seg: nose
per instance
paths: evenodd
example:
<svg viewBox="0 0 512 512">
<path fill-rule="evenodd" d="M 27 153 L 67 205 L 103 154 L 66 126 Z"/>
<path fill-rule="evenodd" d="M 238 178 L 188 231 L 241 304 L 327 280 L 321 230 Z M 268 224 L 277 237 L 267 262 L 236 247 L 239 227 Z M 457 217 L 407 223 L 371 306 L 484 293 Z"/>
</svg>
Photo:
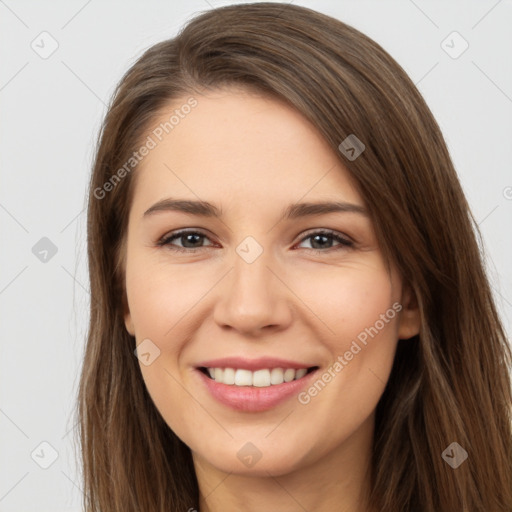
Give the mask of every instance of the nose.
<svg viewBox="0 0 512 512">
<path fill-rule="evenodd" d="M 284 329 L 290 325 L 292 318 L 291 298 L 293 295 L 286 285 L 282 276 L 274 269 L 264 251 L 261 256 L 250 264 L 236 254 L 234 258 L 234 267 L 223 280 L 223 284 L 218 291 L 219 295 L 214 311 L 214 320 L 221 328 L 226 329 L 230 328 L 246 335 L 253 336 L 268 334 L 269 330 L 278 331 Z"/>
</svg>

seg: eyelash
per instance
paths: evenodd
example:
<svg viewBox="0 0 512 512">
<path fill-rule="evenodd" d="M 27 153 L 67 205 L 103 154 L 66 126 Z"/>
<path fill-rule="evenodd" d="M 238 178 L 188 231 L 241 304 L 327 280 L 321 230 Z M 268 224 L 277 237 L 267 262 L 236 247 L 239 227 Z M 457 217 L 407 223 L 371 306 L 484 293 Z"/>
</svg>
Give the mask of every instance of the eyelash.
<svg viewBox="0 0 512 512">
<path fill-rule="evenodd" d="M 324 249 L 305 248 L 306 250 L 315 252 L 316 253 L 327 252 L 342 248 L 350 248 L 354 246 L 354 244 L 350 239 L 345 238 L 333 231 L 324 229 L 316 231 L 310 233 L 299 241 L 300 244 L 304 241 L 317 235 L 327 236 L 340 243 L 341 245 Z M 198 249 L 202 249 L 209 246 L 194 248 L 187 248 L 176 246 L 171 244 L 172 241 L 186 235 L 198 235 L 205 238 L 209 238 L 206 235 L 198 231 L 190 230 L 181 230 L 164 236 L 157 242 L 157 246 L 167 246 L 172 251 L 189 253 L 194 252 Z"/>
</svg>

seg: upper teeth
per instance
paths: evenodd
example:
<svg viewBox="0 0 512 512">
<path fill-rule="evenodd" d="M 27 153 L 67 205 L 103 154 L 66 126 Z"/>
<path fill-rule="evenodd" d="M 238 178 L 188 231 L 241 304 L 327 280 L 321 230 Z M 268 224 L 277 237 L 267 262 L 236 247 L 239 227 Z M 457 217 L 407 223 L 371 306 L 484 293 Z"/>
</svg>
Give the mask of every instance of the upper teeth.
<svg viewBox="0 0 512 512">
<path fill-rule="evenodd" d="M 304 377 L 307 372 L 307 368 L 297 369 L 286 369 L 278 368 L 257 370 L 253 372 L 245 369 L 221 368 L 207 368 L 210 376 L 217 382 L 229 385 L 265 387 L 280 384 Z"/>
</svg>

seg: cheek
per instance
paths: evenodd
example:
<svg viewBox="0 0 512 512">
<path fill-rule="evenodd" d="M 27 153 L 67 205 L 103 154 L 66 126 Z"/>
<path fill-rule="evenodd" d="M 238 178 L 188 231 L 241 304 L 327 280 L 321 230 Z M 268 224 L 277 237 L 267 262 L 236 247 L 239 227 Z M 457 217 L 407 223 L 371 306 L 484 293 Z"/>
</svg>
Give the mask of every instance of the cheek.
<svg viewBox="0 0 512 512">
<path fill-rule="evenodd" d="M 391 278 L 386 271 L 377 262 L 373 265 L 332 269 L 328 272 L 318 274 L 313 278 L 297 280 L 295 285 L 298 294 L 328 330 L 327 340 L 330 334 L 339 344 L 343 340 L 353 339 L 367 328 L 373 326 L 380 316 L 390 309 L 397 298 L 394 293 Z M 392 321 L 385 324 L 387 330 Z"/>
<path fill-rule="evenodd" d="M 379 265 L 369 267 L 332 272 L 328 279 L 317 280 L 313 292 L 311 287 L 309 296 L 312 301 L 309 305 L 329 328 L 329 332 L 322 340 L 330 355 L 330 360 L 319 375 L 318 380 L 300 396 L 300 402 L 320 417 L 335 419 L 342 428 L 339 435 L 343 436 L 356 429 L 360 424 L 374 409 L 384 389 L 392 367 L 397 341 L 397 323 L 401 306 L 391 276 Z"/>
<path fill-rule="evenodd" d="M 321 331 L 326 333 L 321 340 L 329 355 L 325 378 L 330 383 L 328 392 L 322 392 L 323 398 L 316 401 L 342 401 L 349 410 L 368 407 L 367 414 L 371 410 L 383 390 L 391 369 L 397 342 L 399 296 L 396 292 L 391 277 L 384 268 L 377 264 L 370 266 L 338 269 L 325 277 L 319 276 L 300 291 L 308 306 L 318 317 L 317 328 L 323 325 Z M 320 383 L 317 390 L 323 389 Z M 338 395 L 342 391 L 343 399 Z M 316 390 L 311 393 L 316 396 Z"/>
<path fill-rule="evenodd" d="M 127 268 L 126 283 L 129 307 L 133 322 L 136 328 L 137 338 L 154 338 L 163 341 L 174 337 L 170 334 L 174 328 L 179 329 L 179 321 L 200 302 L 202 298 L 218 279 L 208 271 L 202 271 L 197 267 L 188 269 L 155 263 L 139 265 L 134 260 L 132 269 Z"/>
</svg>

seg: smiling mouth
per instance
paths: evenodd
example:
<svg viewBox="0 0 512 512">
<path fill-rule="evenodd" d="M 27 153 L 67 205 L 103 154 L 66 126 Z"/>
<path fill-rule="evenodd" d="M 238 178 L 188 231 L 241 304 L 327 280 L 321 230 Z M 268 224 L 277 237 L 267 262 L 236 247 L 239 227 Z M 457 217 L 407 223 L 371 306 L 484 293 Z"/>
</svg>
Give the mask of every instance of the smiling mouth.
<svg viewBox="0 0 512 512">
<path fill-rule="evenodd" d="M 300 379 L 319 368 L 317 366 L 306 368 L 300 368 L 296 369 L 290 368 L 265 368 L 253 371 L 245 369 L 225 368 L 215 367 L 217 368 L 198 367 L 199 370 L 212 380 L 219 383 L 232 386 L 247 387 L 268 387 L 278 385 Z"/>
</svg>

